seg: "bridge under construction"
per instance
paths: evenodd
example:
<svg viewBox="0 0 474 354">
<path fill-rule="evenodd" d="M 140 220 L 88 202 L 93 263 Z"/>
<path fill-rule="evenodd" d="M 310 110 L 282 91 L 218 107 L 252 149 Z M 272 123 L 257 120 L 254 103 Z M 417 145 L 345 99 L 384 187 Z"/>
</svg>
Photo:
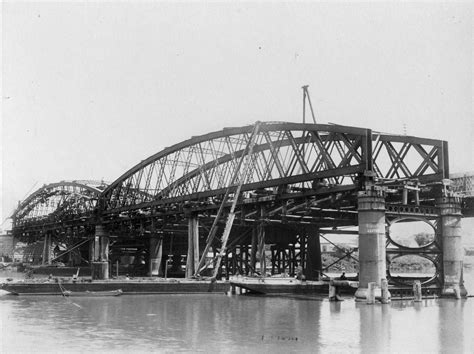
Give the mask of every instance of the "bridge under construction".
<svg viewBox="0 0 474 354">
<path fill-rule="evenodd" d="M 240 274 L 254 276 L 303 272 L 307 280 L 317 279 L 329 269 L 322 262 L 320 240 L 332 234 L 358 236 L 358 248 L 343 253 L 342 258 L 357 259 L 359 288 L 355 296 L 365 298 L 369 283 L 387 279 L 390 284 L 402 287 L 411 285 L 413 277 L 392 276 L 390 264 L 396 259 L 408 255 L 416 255 L 433 263 L 435 270 L 433 276 L 421 278 L 424 287 L 447 295 L 466 296 L 462 278 L 463 254 L 460 225 L 462 217 L 474 217 L 473 174 L 449 176 L 448 142 L 434 139 L 385 134 L 362 128 L 336 125 L 278 122 L 258 122 L 253 125 L 229 128 L 195 137 L 168 147 L 140 162 L 111 183 L 92 181 L 63 181 L 44 185 L 21 202 L 13 215 L 13 235 L 16 241 L 39 245 L 42 249 L 38 263 L 50 264 L 58 259 L 71 266 L 89 265 L 94 279 L 102 279 L 131 270 L 158 277 L 175 276 L 204 279 Z M 420 247 L 409 247 L 393 239 L 391 231 L 395 224 L 421 222 L 433 230 L 434 237 Z"/>
</svg>

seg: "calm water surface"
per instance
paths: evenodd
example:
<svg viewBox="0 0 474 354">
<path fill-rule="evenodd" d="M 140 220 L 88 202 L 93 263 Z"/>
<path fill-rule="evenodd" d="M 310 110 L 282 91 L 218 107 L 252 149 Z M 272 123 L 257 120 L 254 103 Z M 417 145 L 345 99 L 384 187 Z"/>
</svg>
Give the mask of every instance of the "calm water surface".
<svg viewBox="0 0 474 354">
<path fill-rule="evenodd" d="M 236 295 L 132 295 L 110 298 L 75 298 L 69 299 L 57 296 L 32 296 L 26 297 L 0 296 L 0 353 L 129 352 L 238 352 L 359 353 L 385 352 L 474 353 L 474 297 L 463 300 L 424 300 L 421 304 L 410 301 L 395 301 L 388 305 L 368 305 L 348 300 L 341 303 L 334 303 L 311 297 L 267 297 Z M 474 273 L 467 274 L 466 281 L 472 294 L 474 287 Z"/>
</svg>

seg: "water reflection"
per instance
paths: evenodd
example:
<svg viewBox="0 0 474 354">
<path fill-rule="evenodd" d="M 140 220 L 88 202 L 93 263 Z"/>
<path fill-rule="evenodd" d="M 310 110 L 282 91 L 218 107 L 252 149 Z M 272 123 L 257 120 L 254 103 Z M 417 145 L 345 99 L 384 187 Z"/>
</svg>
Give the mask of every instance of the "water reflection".
<svg viewBox="0 0 474 354">
<path fill-rule="evenodd" d="M 144 295 L 109 298 L 15 297 L 0 297 L 0 322 L 2 326 L 2 338 L 0 352 L 29 352 L 34 348 L 36 352 L 49 352 L 54 348 L 66 352 L 86 351 L 91 352 L 199 351 L 238 352 L 370 352 L 470 352 L 472 348 L 472 300 L 426 300 L 420 303 L 409 301 L 393 302 L 389 305 L 368 305 L 350 300 L 332 303 L 309 297 L 275 297 L 204 295 Z"/>
<path fill-rule="evenodd" d="M 446 299 L 440 307 L 438 312 L 439 320 L 438 344 L 441 352 L 447 353 L 450 352 L 457 348 L 459 352 L 468 352 L 468 343 L 465 343 L 464 338 L 464 333 L 463 328 L 466 324 L 463 317 L 463 311 L 466 301 L 464 300 Z M 472 331 L 471 333 L 471 341 L 472 339 Z M 473 313 L 471 311 L 471 318 Z"/>
</svg>

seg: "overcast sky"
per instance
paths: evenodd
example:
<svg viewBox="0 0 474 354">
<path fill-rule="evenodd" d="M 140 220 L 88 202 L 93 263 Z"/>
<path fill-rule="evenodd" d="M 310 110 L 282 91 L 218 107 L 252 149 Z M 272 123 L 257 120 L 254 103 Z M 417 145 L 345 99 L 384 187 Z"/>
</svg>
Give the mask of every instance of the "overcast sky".
<svg viewBox="0 0 474 354">
<path fill-rule="evenodd" d="M 256 121 L 302 121 L 302 85 L 308 84 L 318 121 L 357 126 L 403 135 L 405 124 L 408 135 L 448 140 L 452 173 L 474 170 L 474 125 L 472 117 L 473 7 L 470 3 L 330 3 L 166 3 L 162 2 L 30 3 L 3 2 L 2 21 L 2 221 L 10 214 L 18 202 L 45 183 L 77 179 L 101 179 L 112 181 L 138 162 L 168 146 L 193 136 L 228 127 L 250 124 Z"/>
</svg>

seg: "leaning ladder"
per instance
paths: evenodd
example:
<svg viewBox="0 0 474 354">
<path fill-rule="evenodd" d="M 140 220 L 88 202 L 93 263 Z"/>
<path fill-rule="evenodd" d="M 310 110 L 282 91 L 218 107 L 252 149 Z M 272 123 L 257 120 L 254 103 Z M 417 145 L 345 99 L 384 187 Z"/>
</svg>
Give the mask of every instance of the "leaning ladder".
<svg viewBox="0 0 474 354">
<path fill-rule="evenodd" d="M 240 159 L 238 164 L 235 169 L 229 185 L 226 190 L 224 197 L 212 225 L 206 241 L 206 246 L 204 250 L 195 274 L 195 276 L 199 276 L 202 271 L 208 267 L 209 263 L 206 264 L 206 258 L 210 248 L 214 242 L 217 231 L 219 219 L 220 219 L 223 213 L 225 204 L 227 204 L 227 199 L 231 191 L 235 190 L 230 210 L 227 219 L 224 231 L 221 238 L 221 248 L 215 259 L 214 268 L 212 278 L 215 279 L 219 270 L 222 259 L 226 252 L 227 242 L 232 228 L 235 215 L 235 210 L 240 194 L 242 186 L 247 178 L 251 162 L 251 158 L 260 126 L 260 122 L 256 122 L 253 129 L 252 134 Z M 239 177 L 237 186 L 234 185 L 238 175 Z M 241 172 L 241 166 L 244 164 L 243 170 Z"/>
</svg>

